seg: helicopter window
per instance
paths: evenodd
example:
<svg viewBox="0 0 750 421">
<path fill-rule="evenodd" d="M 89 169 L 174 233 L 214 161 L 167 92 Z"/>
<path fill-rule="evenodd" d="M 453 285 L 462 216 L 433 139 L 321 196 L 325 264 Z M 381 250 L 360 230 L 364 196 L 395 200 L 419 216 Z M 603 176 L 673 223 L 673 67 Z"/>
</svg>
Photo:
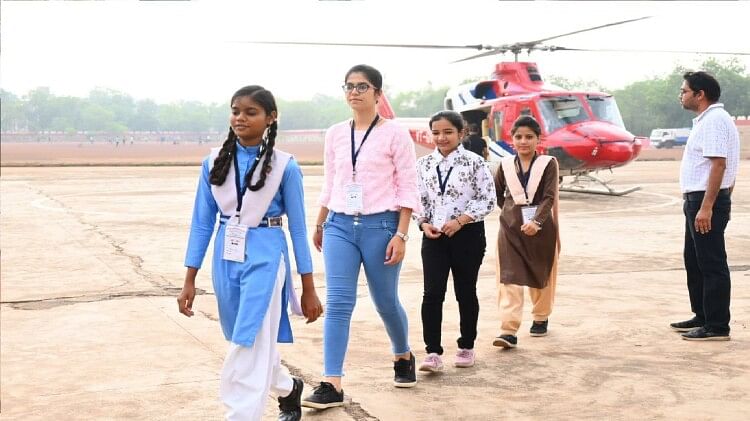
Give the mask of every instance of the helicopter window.
<svg viewBox="0 0 750 421">
<path fill-rule="evenodd" d="M 548 97 L 540 101 L 540 108 L 543 120 L 548 133 L 550 133 L 563 127 L 568 124 L 571 124 L 587 120 L 588 116 L 582 106 L 582 104 L 576 97 Z"/>
<path fill-rule="evenodd" d="M 520 111 L 519 116 L 529 116 L 531 115 L 531 111 L 529 107 L 525 107 Z"/>
<path fill-rule="evenodd" d="M 616 103 L 613 97 L 609 96 L 601 96 L 587 95 L 588 102 L 596 118 L 600 120 L 607 121 L 616 125 L 624 128 L 624 123 Z"/>
</svg>

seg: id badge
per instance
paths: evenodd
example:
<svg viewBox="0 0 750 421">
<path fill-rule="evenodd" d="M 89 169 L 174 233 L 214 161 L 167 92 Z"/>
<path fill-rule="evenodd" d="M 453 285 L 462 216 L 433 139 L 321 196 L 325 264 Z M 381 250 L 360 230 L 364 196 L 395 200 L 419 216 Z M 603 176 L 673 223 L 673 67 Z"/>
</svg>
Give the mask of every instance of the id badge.
<svg viewBox="0 0 750 421">
<path fill-rule="evenodd" d="M 240 263 L 244 262 L 245 256 L 245 244 L 248 227 L 247 225 L 239 224 L 227 224 L 225 231 L 223 257 L 223 259 Z"/>
<path fill-rule="evenodd" d="M 522 214 L 523 224 L 527 224 L 533 220 L 536 214 L 538 206 L 523 206 L 521 209 Z"/>
<path fill-rule="evenodd" d="M 432 225 L 441 231 L 447 220 L 448 211 L 447 207 L 443 206 L 438 206 L 435 211 L 433 217 Z"/>
<path fill-rule="evenodd" d="M 358 183 L 350 183 L 345 186 L 346 204 L 346 213 L 350 214 L 361 213 L 363 209 L 363 185 Z"/>
</svg>

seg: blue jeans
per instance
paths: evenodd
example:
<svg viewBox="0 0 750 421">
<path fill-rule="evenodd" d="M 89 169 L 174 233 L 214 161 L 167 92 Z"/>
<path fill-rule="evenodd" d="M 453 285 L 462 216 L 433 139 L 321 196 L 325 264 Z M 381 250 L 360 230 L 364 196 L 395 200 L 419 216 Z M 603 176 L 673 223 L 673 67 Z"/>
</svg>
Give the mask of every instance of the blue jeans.
<svg viewBox="0 0 750 421">
<path fill-rule="evenodd" d="M 367 215 L 353 216 L 330 211 L 324 228 L 323 239 L 323 253 L 326 275 L 326 313 L 324 323 L 324 376 L 339 377 L 343 375 L 343 363 L 348 344 L 351 318 L 356 301 L 357 286 L 360 268 L 363 264 L 370 294 L 377 310 L 384 324 L 392 345 L 392 353 L 399 354 L 409 352 L 408 337 L 408 321 L 398 296 L 398 282 L 401 265 L 384 265 L 386 246 L 398 229 L 399 212 L 391 211 Z"/>
</svg>

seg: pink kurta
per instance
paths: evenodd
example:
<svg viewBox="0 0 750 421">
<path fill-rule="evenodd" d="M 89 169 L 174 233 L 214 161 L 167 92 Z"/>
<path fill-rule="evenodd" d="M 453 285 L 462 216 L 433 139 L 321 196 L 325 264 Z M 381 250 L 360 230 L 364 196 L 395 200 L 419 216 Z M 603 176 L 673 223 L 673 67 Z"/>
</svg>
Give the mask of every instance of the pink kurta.
<svg viewBox="0 0 750 421">
<path fill-rule="evenodd" d="M 417 212 L 422 209 L 417 185 L 416 158 L 413 141 L 407 130 L 392 120 L 385 120 L 373 129 L 359 152 L 356 167 L 357 173 L 356 182 L 363 185 L 363 205 L 362 214 L 372 214 L 388 211 L 397 211 L 401 208 L 409 208 Z M 325 180 L 320 197 L 319 204 L 335 212 L 345 213 L 346 209 L 345 186 L 352 181 L 351 140 L 351 119 L 330 127 L 326 133 L 324 165 L 325 169 Z M 365 130 L 355 130 L 355 148 L 359 148 Z"/>
</svg>

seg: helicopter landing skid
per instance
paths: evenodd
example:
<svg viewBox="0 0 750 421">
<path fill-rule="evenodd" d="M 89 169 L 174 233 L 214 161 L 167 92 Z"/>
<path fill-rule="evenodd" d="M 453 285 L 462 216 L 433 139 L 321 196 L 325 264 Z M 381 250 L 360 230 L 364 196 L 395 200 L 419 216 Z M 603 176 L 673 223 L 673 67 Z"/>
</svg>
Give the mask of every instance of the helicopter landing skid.
<svg viewBox="0 0 750 421">
<path fill-rule="evenodd" d="M 609 186 L 610 181 L 605 181 L 591 174 L 577 174 L 571 183 L 561 184 L 559 189 L 560 191 L 581 193 L 605 195 L 616 196 L 622 196 L 641 189 L 640 185 L 621 190 L 617 190 Z M 591 184 L 601 185 L 605 190 L 590 187 Z"/>
</svg>

